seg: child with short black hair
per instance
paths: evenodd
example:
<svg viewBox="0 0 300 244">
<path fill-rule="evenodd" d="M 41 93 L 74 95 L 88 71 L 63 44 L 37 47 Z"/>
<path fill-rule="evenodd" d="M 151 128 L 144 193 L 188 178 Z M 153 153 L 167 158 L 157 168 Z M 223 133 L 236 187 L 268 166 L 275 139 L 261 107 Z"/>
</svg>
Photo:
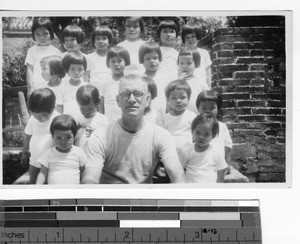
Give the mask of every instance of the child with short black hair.
<svg viewBox="0 0 300 244">
<path fill-rule="evenodd" d="M 88 84 L 82 80 L 85 72 L 87 68 L 87 62 L 85 56 L 77 51 L 73 51 L 75 52 L 70 52 L 66 54 L 62 60 L 62 66 L 64 70 L 68 75 L 62 81 L 63 87 L 57 98 L 57 107 L 58 111 L 62 114 L 68 114 L 76 118 L 80 113 L 80 111 L 76 101 L 76 93 L 78 88 L 82 86 Z"/>
<path fill-rule="evenodd" d="M 210 143 L 219 133 L 219 124 L 215 116 L 210 113 L 200 113 L 193 121 L 191 127 L 193 141 L 194 143 L 183 148 L 180 155 L 180 159 L 185 171 L 187 183 L 217 183 L 224 182 L 225 171 L 227 164 L 224 158 Z"/>
<path fill-rule="evenodd" d="M 65 72 L 64 71 L 61 63 L 62 59 L 60 56 L 52 55 L 53 56 L 48 56 L 43 58 L 40 63 L 42 72 L 42 76 L 46 82 L 48 80 L 47 87 L 53 91 L 56 97 L 58 96 L 59 92 L 62 88 L 61 83 L 61 79 L 65 76 Z"/>
<path fill-rule="evenodd" d="M 40 88 L 35 90 L 34 90 L 29 99 L 28 105 L 31 115 L 27 124 L 24 131 L 25 133 L 25 139 L 23 145 L 22 156 L 21 161 L 23 165 L 26 165 L 29 159 L 29 170 L 30 184 L 35 184 L 37 176 L 41 167 L 40 163 L 38 161 L 39 158 L 45 150 L 53 146 L 53 141 L 50 134 L 49 130 L 50 124 L 53 118 L 59 114 L 55 110 L 55 106 L 56 100 L 55 95 L 51 89 L 47 88 Z"/>
<path fill-rule="evenodd" d="M 187 48 L 192 51 L 198 51 L 200 55 L 201 59 L 200 65 L 199 66 L 195 71 L 195 75 L 200 77 L 204 77 L 206 81 L 209 88 L 211 87 L 211 66 L 212 62 L 209 54 L 207 50 L 202 48 L 198 48 L 198 43 L 201 39 L 201 30 L 199 25 L 195 24 L 187 24 L 182 27 L 181 35 L 182 41 L 186 48 Z"/>
<path fill-rule="evenodd" d="M 106 65 L 106 57 L 109 47 L 113 45 L 113 43 L 114 39 L 112 30 L 107 26 L 97 26 L 93 31 L 91 38 L 92 43 L 95 48 L 96 48 L 95 52 L 88 54 L 87 57 L 88 64 L 89 70 L 86 71 L 89 72 L 89 79 L 91 84 L 97 83 L 101 83 L 103 78 L 102 79 L 103 75 L 108 75 L 110 74 L 110 70 Z"/>
<path fill-rule="evenodd" d="M 208 90 L 209 88 L 205 80 L 200 77 L 195 76 L 194 74 L 195 68 L 199 67 L 200 63 L 200 54 L 196 51 L 190 51 L 185 49 L 181 49 L 178 55 L 177 63 L 179 68 L 179 74 L 178 72 L 179 79 L 185 80 L 190 86 L 192 91 L 193 91 L 187 108 L 188 110 L 192 111 L 197 114 L 199 112 L 198 111 L 195 105 L 195 102 L 199 93 L 204 90 Z"/>
<path fill-rule="evenodd" d="M 32 37 L 35 42 L 35 45 L 28 49 L 25 61 L 26 69 L 26 80 L 28 89 L 27 94 L 28 98 L 35 88 L 36 89 L 46 87 L 46 83 L 43 79 L 41 75 L 41 70 L 40 61 L 45 57 L 51 55 L 60 55 L 61 53 L 59 49 L 51 45 L 52 41 L 54 38 L 54 30 L 51 22 L 49 18 L 45 17 L 38 17 L 33 19 L 33 23 L 31 29 Z"/>
<path fill-rule="evenodd" d="M 126 71 L 125 74 L 135 73 L 136 74 L 140 74 L 144 67 L 140 64 L 139 59 L 138 52 L 141 45 L 145 43 L 141 38 L 144 34 L 144 25 L 143 18 L 139 16 L 126 16 L 128 17 L 124 17 L 123 24 L 124 28 L 125 28 L 124 32 L 126 39 L 118 44 L 117 46 L 121 46 L 123 47 L 129 52 L 131 61 L 129 66 L 126 67 Z"/>
<path fill-rule="evenodd" d="M 220 121 L 220 113 L 222 106 L 222 95 L 213 89 L 211 90 L 206 90 L 201 92 L 198 96 L 196 102 L 196 106 L 200 114 L 203 113 L 211 113 L 218 119 L 219 127 L 219 132 L 217 136 L 212 140 L 211 144 L 222 154 L 226 161 L 228 165 L 226 170 L 226 174 L 229 174 L 231 170 L 230 165 L 230 159 L 231 161 L 230 153 L 233 145 L 231 137 L 226 124 Z"/>
<path fill-rule="evenodd" d="M 179 29 L 177 25 L 174 21 L 170 20 L 163 20 L 158 26 L 156 32 L 157 38 L 159 39 L 160 49 L 161 47 L 162 57 L 161 68 L 166 74 L 171 75 L 176 75 L 177 73 L 177 67 L 176 63 L 178 54 L 177 50 L 174 47 L 175 41 L 179 34 Z"/>
<path fill-rule="evenodd" d="M 111 75 L 107 79 L 103 81 L 103 85 L 98 86 L 98 87 L 94 84 L 98 89 L 101 97 L 100 106 L 100 112 L 106 115 L 109 121 L 112 122 L 120 118 L 121 118 L 121 110 L 117 104 L 116 97 L 118 94 L 119 85 L 119 81 L 124 77 L 124 73 L 125 69 L 130 63 L 130 56 L 128 51 L 124 47 L 120 46 L 116 46 L 109 49 L 106 59 L 106 63 L 107 67 L 111 69 Z"/>
<path fill-rule="evenodd" d="M 106 116 L 96 111 L 99 109 L 97 108 L 100 103 L 99 93 L 97 88 L 92 85 L 86 85 L 79 88 L 76 93 L 76 99 L 80 109 L 81 113 L 76 119 L 78 126 L 78 130 L 77 134 L 75 138 L 75 145 L 81 148 L 85 151 L 86 149 L 87 142 L 91 134 L 95 129 L 100 128 L 108 124 L 108 120 Z"/>
<path fill-rule="evenodd" d="M 86 162 L 86 156 L 82 149 L 78 147 L 73 145 L 74 141 L 77 131 L 77 125 L 73 117 L 69 115 L 57 115 L 53 120 L 50 126 L 50 131 L 54 141 L 55 146 L 45 151 L 42 156 L 38 160 L 41 165 L 41 169 L 37 178 L 36 184 L 45 184 L 47 181 L 47 184 L 80 184 L 81 173 L 84 169 Z"/>
</svg>

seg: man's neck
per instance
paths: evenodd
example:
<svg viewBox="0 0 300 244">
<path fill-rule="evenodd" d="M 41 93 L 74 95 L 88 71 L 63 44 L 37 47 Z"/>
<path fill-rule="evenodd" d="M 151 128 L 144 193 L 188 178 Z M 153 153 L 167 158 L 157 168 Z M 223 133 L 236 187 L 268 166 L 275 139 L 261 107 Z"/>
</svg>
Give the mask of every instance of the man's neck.
<svg viewBox="0 0 300 244">
<path fill-rule="evenodd" d="M 143 117 L 139 118 L 128 118 L 123 116 L 119 121 L 118 120 L 120 126 L 126 131 L 130 133 L 136 133 L 140 130 L 142 129 L 144 122 Z"/>
</svg>

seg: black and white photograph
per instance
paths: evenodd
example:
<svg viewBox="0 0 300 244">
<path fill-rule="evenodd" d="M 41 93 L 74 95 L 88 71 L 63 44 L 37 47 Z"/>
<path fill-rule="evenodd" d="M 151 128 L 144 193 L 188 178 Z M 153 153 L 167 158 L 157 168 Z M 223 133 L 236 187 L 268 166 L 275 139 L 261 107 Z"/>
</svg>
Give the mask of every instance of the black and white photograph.
<svg viewBox="0 0 300 244">
<path fill-rule="evenodd" d="M 237 11 L 225 15 L 221 12 L 210 16 L 203 12 L 182 12 L 179 17 L 170 11 L 156 17 L 153 12 L 135 12 L 131 15 L 108 15 L 100 10 L 99 14 L 84 12 L 85 16 L 74 16 L 66 11 L 65 15 L 56 16 L 38 12 L 34 15 L 2 13 L 2 50 L 3 54 L 2 69 L 2 142 L 3 148 L 2 185 L 67 184 L 156 184 L 186 183 L 195 185 L 229 183 L 288 183 L 290 176 L 287 149 L 287 108 L 291 68 L 287 63 L 288 56 L 286 45 L 290 40 L 290 28 L 287 24 L 291 12 L 281 11 L 269 13 L 241 14 Z"/>
</svg>

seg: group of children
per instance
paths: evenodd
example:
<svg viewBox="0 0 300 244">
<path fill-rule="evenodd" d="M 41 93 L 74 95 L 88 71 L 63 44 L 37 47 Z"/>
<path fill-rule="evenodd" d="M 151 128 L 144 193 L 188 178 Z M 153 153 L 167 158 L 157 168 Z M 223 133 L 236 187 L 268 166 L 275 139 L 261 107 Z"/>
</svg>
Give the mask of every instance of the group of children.
<svg viewBox="0 0 300 244">
<path fill-rule="evenodd" d="M 62 32 L 62 39 L 66 52 L 62 53 L 51 44 L 55 34 L 49 18 L 35 18 L 32 27 L 32 36 L 36 44 L 28 50 L 26 61 L 29 104 L 31 116 L 25 130 L 25 138 L 22 157 L 23 164 L 30 160 L 29 167 L 30 183 L 35 184 L 80 184 L 80 173 L 84 168 L 86 161 L 85 151 L 90 134 L 97 128 L 104 126 L 121 118 L 121 111 L 116 102 L 119 82 L 126 74 L 139 74 L 148 84 L 148 89 L 152 98 L 151 105 L 145 111 L 145 120 L 163 127 L 173 135 L 182 164 L 186 171 L 188 182 L 220 182 L 224 180 L 225 168 L 229 169 L 228 164 L 232 142 L 226 125 L 216 120 L 221 100 L 219 94 L 211 89 L 211 61 L 207 51 L 197 47 L 200 36 L 199 25 L 184 25 L 181 31 L 183 47 L 179 52 L 174 48 L 174 44 L 180 33 L 179 29 L 173 21 L 169 20 L 162 21 L 155 32 L 160 41 L 143 41 L 141 37 L 144 31 L 143 17 L 125 17 L 124 24 L 126 40 L 112 47 L 114 38 L 113 33 L 107 26 L 97 26 L 91 36 L 91 41 L 95 48 L 95 52 L 85 55 L 80 50 L 84 37 L 83 31 L 78 25 L 69 25 Z M 157 168 L 157 176 L 164 168 Z"/>
</svg>

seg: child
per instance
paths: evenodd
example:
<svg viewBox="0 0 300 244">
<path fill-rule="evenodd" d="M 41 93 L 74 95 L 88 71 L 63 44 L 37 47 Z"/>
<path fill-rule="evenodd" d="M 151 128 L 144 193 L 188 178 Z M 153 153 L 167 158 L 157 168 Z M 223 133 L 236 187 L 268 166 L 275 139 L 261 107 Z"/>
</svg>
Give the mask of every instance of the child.
<svg viewBox="0 0 300 244">
<path fill-rule="evenodd" d="M 99 128 L 108 124 L 108 120 L 105 115 L 101 114 L 102 113 L 97 112 L 97 108 L 100 102 L 99 94 L 98 90 L 95 86 L 91 85 L 86 85 L 79 88 L 76 93 L 76 99 L 80 109 L 81 113 L 76 119 L 78 126 L 78 130 L 77 134 L 75 138 L 75 145 L 85 150 L 87 142 L 92 132 L 97 128 Z"/>
<path fill-rule="evenodd" d="M 197 107 L 200 114 L 203 113 L 211 113 L 218 118 L 219 113 L 217 113 L 221 110 L 222 104 L 222 99 L 220 94 L 215 90 L 205 90 L 200 93 L 197 98 L 196 103 L 196 107 Z M 219 132 L 217 136 L 212 140 L 211 144 L 215 147 L 216 147 L 219 152 L 221 152 L 226 161 L 228 165 L 227 169 L 226 170 L 226 174 L 230 174 L 231 169 L 229 165 L 230 165 L 230 153 L 232 146 L 232 140 L 227 127 L 226 124 L 225 124 L 220 121 L 218 121 L 219 125 Z"/>
<path fill-rule="evenodd" d="M 31 115 L 27 124 L 25 128 L 25 138 L 23 146 L 21 162 L 24 166 L 28 162 L 29 156 L 29 152 L 30 150 L 29 170 L 30 184 L 35 184 L 37 176 L 41 167 L 40 163 L 38 161 L 39 158 L 45 150 L 53 146 L 53 141 L 50 134 L 49 130 L 50 124 L 53 118 L 59 114 L 55 110 L 55 95 L 51 89 L 47 88 L 40 88 L 33 91 L 33 92 L 30 96 L 28 104 Z"/>
<path fill-rule="evenodd" d="M 209 183 L 224 182 L 224 177 L 225 171 L 227 164 L 224 158 L 210 143 L 214 137 L 218 134 L 219 130 L 219 124 L 216 118 L 211 114 L 206 113 L 202 113 L 196 117 L 193 121 L 191 126 L 192 136 L 194 143 L 185 147 L 181 152 L 180 159 L 185 170 L 187 183 Z"/>
<path fill-rule="evenodd" d="M 196 76 L 201 76 L 205 77 L 205 79 L 209 88 L 211 87 L 211 66 L 212 62 L 209 54 L 207 50 L 198 47 L 197 45 L 201 38 L 200 33 L 200 26 L 195 24 L 194 25 L 190 24 L 186 24 L 188 25 L 184 25 L 181 34 L 182 41 L 189 50 L 194 51 L 198 51 L 200 55 L 201 59 L 200 65 L 195 71 Z"/>
<path fill-rule="evenodd" d="M 80 182 L 81 173 L 84 169 L 86 161 L 86 156 L 84 152 L 80 148 L 73 145 L 74 141 L 77 131 L 77 125 L 73 117 L 69 115 L 57 115 L 53 120 L 50 126 L 50 131 L 55 144 L 55 146 L 46 150 L 43 154 L 39 159 L 39 163 L 41 164 L 41 169 L 39 174 L 37 178 L 36 184 L 45 184 L 46 181 L 49 184 L 79 184 Z"/>
<path fill-rule="evenodd" d="M 116 97 L 118 94 L 119 82 L 124 76 L 124 71 L 126 66 L 130 65 L 130 56 L 128 51 L 124 48 L 120 46 L 116 46 L 118 47 L 113 47 L 108 51 L 106 59 L 106 65 L 110 68 L 112 73 L 110 77 L 98 88 L 100 93 L 101 98 L 100 105 L 100 112 L 106 115 L 109 121 L 112 122 L 120 118 L 121 118 L 121 110 L 118 106 L 116 99 Z"/>
<path fill-rule="evenodd" d="M 58 111 L 62 114 L 68 114 L 76 118 L 80 113 L 80 111 L 76 101 L 76 93 L 78 88 L 82 86 L 87 84 L 83 79 L 84 73 L 87 67 L 87 62 L 85 57 L 80 52 L 74 51 L 76 52 L 70 52 L 66 54 L 62 60 L 62 66 L 64 70 L 68 75 L 63 79 L 62 84 L 63 82 L 63 87 L 57 99 L 57 107 Z"/>
<path fill-rule="evenodd" d="M 190 51 L 185 49 L 181 49 L 178 55 L 178 59 L 179 75 L 178 73 L 179 79 L 185 80 L 190 86 L 192 91 L 192 94 L 187 109 L 197 114 L 198 112 L 197 108 L 195 106 L 195 102 L 197 98 L 197 94 L 198 94 L 203 90 L 207 90 L 209 89 L 205 80 L 195 76 L 194 74 L 195 68 L 199 67 L 200 63 L 200 56 L 198 52 L 196 51 Z"/>
<path fill-rule="evenodd" d="M 161 68 L 165 74 L 172 75 L 178 74 L 177 73 L 177 67 L 176 60 L 177 62 L 178 53 L 174 48 L 174 44 L 177 37 L 178 37 L 179 31 L 177 26 L 174 21 L 170 20 L 165 20 L 160 23 L 157 28 L 156 35 L 157 33 L 157 38 L 159 38 L 160 48 L 161 46 L 162 57 Z"/>
<path fill-rule="evenodd" d="M 157 88 L 157 98 L 153 101 L 152 105 L 155 110 L 159 111 L 163 114 L 165 114 L 166 110 L 165 88 L 167 83 L 170 79 L 170 77 L 163 73 L 159 67 L 162 60 L 162 55 L 160 47 L 157 43 L 151 41 L 145 43 L 140 47 L 139 52 L 139 62 L 144 65 L 145 71 L 143 75 L 152 79 L 153 79 L 156 84 Z"/>
<path fill-rule="evenodd" d="M 145 120 L 155 124 L 160 125 L 161 123 L 161 119 L 163 115 L 161 112 L 162 111 L 157 111 L 156 109 L 152 107 L 153 102 L 156 101 L 157 95 L 157 88 L 156 84 L 154 80 L 148 77 L 142 77 L 142 78 L 146 83 L 147 81 L 148 89 L 149 94 L 150 92 L 151 97 L 151 101 L 149 105 L 149 107 L 146 107 L 144 113 L 144 118 Z"/>
<path fill-rule="evenodd" d="M 89 70 L 87 71 L 89 74 L 91 84 L 92 83 L 97 83 L 102 81 L 103 74 L 104 75 L 108 75 L 110 74 L 110 70 L 106 65 L 106 58 L 107 52 L 110 46 L 112 45 L 113 41 L 113 34 L 110 28 L 106 26 L 97 26 L 94 30 L 91 37 L 92 44 L 96 47 L 96 51 L 87 55 L 87 58 Z"/>
<path fill-rule="evenodd" d="M 62 53 L 62 58 L 67 54 L 71 52 L 79 52 L 87 58 L 85 54 L 83 54 L 80 50 L 82 45 L 84 41 L 84 33 L 81 27 L 77 26 L 79 25 L 72 24 L 67 26 L 63 29 L 62 34 L 63 45 L 66 50 L 66 52 Z M 89 73 L 85 71 L 84 77 L 83 80 L 87 82 L 89 81 Z M 88 66 L 86 70 L 90 70 Z"/>
<path fill-rule="evenodd" d="M 139 74 L 143 69 L 143 67 L 139 62 L 138 52 L 140 47 L 144 42 L 145 41 L 141 40 L 141 36 L 144 35 L 144 25 L 142 17 L 136 17 L 125 17 L 124 20 L 124 25 L 125 29 L 124 33 L 127 39 L 117 45 L 124 47 L 129 52 L 131 60 L 130 64 L 126 69 L 126 74 L 134 73 Z"/>
<path fill-rule="evenodd" d="M 35 41 L 35 45 L 29 48 L 25 61 L 25 65 L 27 66 L 26 71 L 26 79 L 28 91 L 27 94 L 28 98 L 35 88 L 36 89 L 47 86 L 41 75 L 41 71 L 40 62 L 44 57 L 51 55 L 61 55 L 60 50 L 52 46 L 51 43 L 54 38 L 54 32 L 52 24 L 48 18 L 42 17 L 34 18 L 31 30 L 33 39 Z"/>
<path fill-rule="evenodd" d="M 165 92 L 166 97 L 168 105 L 171 111 L 163 116 L 161 126 L 169 131 L 172 135 L 175 141 L 176 147 L 179 156 L 182 148 L 186 145 L 192 143 L 191 126 L 192 121 L 196 116 L 196 114 L 186 109 L 189 103 L 190 98 L 192 93 L 191 88 L 188 83 L 182 80 L 176 79 L 178 80 L 171 81 L 167 86 Z"/>
<path fill-rule="evenodd" d="M 62 88 L 61 84 L 61 80 L 65 75 L 65 73 L 62 67 L 61 61 L 62 61 L 61 57 L 59 56 L 51 55 L 53 56 L 48 56 L 43 58 L 40 63 L 42 72 L 42 76 L 45 81 L 48 81 L 47 86 L 47 87 L 53 91 L 56 97 L 58 96 L 59 92 Z"/>
</svg>

